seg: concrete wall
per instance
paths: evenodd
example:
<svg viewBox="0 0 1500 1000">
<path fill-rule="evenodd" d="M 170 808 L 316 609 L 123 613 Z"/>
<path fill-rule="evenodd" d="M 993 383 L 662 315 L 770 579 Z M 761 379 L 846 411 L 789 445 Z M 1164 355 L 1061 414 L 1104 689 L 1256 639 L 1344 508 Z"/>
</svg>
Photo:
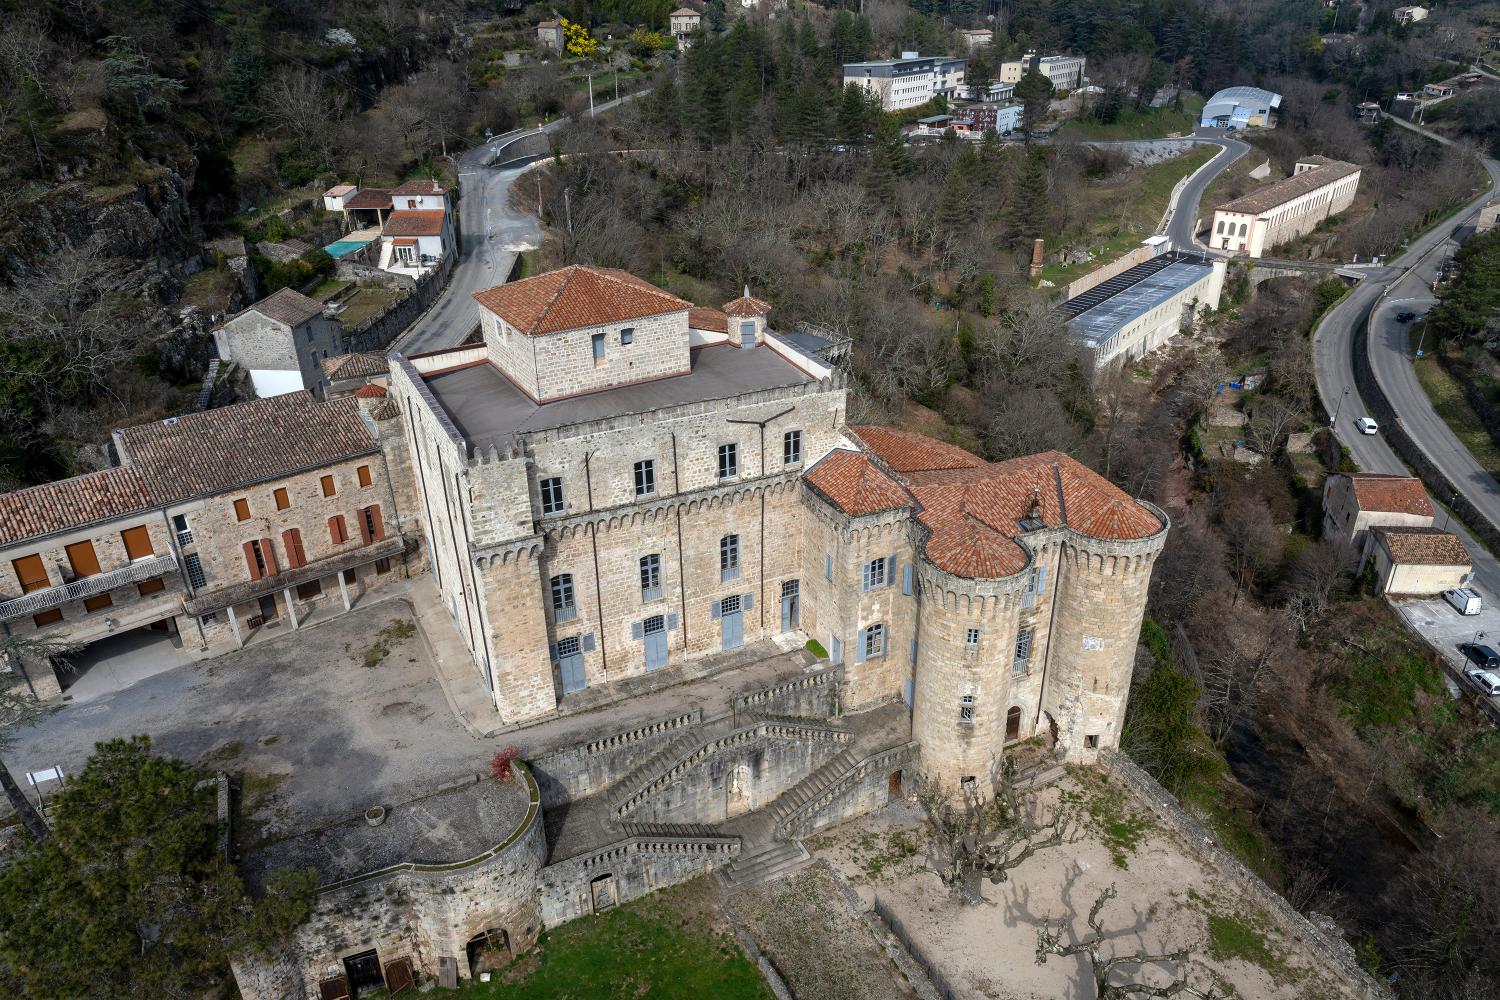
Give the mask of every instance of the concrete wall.
<svg viewBox="0 0 1500 1000">
<path fill-rule="evenodd" d="M 1119 259 L 1103 266 L 1077 279 L 1065 287 L 1061 297 L 1064 302 L 1071 299 L 1138 264 L 1150 259 L 1155 255 L 1156 248 L 1144 244 L 1133 249 Z"/>
</svg>

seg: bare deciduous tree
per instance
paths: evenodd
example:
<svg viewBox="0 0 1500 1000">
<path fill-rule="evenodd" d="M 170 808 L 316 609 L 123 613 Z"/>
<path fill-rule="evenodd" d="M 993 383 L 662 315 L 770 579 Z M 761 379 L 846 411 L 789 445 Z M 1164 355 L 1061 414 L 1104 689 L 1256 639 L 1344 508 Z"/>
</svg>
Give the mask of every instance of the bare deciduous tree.
<svg viewBox="0 0 1500 1000">
<path fill-rule="evenodd" d="M 284 132 L 305 150 L 320 156 L 327 162 L 344 108 L 342 97 L 325 82 L 321 73 L 304 67 L 288 67 L 280 71 L 265 88 L 263 113 L 267 121 Z"/>
<path fill-rule="evenodd" d="M 46 714 L 46 709 L 18 685 L 0 691 L 0 788 L 30 837 L 39 844 L 49 835 L 47 826 L 15 781 L 2 756 L 14 747 L 17 729 L 35 722 Z M 40 666 L 50 671 L 54 662 L 66 663 L 66 658 L 81 649 L 81 644 L 8 632 L 0 637 L 0 661 L 17 668 L 23 677 L 29 677 L 31 668 Z"/>
</svg>

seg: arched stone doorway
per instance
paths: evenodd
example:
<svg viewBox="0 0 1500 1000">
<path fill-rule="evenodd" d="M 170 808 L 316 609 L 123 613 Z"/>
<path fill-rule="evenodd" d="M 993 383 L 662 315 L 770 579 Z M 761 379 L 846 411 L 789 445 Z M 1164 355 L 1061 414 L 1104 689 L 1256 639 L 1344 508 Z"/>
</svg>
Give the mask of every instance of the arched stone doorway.
<svg viewBox="0 0 1500 1000">
<path fill-rule="evenodd" d="M 507 932 L 499 927 L 481 932 L 469 940 L 466 949 L 470 977 L 477 978 L 479 973 L 503 967 L 514 957 Z"/>
<path fill-rule="evenodd" d="M 1013 706 L 1007 711 L 1006 718 L 1005 742 L 1013 742 L 1020 739 L 1022 709 L 1018 706 Z"/>
<path fill-rule="evenodd" d="M 753 807 L 751 789 L 752 776 L 750 766 L 746 763 L 739 763 L 731 770 L 727 787 L 727 817 L 732 818 L 750 811 Z"/>
</svg>

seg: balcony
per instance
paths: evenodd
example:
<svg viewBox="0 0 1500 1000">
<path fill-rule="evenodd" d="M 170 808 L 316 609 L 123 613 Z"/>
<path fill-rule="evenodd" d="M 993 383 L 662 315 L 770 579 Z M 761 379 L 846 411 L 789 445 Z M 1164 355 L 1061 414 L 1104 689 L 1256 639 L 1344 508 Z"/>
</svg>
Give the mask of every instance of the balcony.
<svg viewBox="0 0 1500 1000">
<path fill-rule="evenodd" d="M 70 602 L 105 593 L 122 586 L 138 583 L 175 572 L 177 567 L 175 555 L 169 552 L 138 560 L 118 569 L 96 574 L 59 585 L 33 591 L 17 598 L 0 603 L 0 620 L 8 620 L 38 613 Z"/>
</svg>

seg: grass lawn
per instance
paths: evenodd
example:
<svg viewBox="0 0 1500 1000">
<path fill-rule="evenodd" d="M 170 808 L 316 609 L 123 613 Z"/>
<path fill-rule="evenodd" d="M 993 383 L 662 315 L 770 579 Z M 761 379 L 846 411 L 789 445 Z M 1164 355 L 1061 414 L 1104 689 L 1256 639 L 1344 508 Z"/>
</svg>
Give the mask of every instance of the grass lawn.
<svg viewBox="0 0 1500 1000">
<path fill-rule="evenodd" d="M 347 308 L 337 315 L 346 332 L 356 330 L 375 317 L 392 302 L 402 296 L 399 290 L 380 286 L 361 287 L 344 300 Z"/>
<path fill-rule="evenodd" d="M 1104 124 L 1090 118 L 1074 118 L 1065 123 L 1059 131 L 1058 138 L 1080 140 L 1139 139 L 1162 138 L 1174 133 L 1187 134 L 1197 126 L 1204 99 L 1196 95 L 1185 95 L 1183 101 L 1183 110 L 1179 112 L 1168 108 L 1137 110 L 1129 108 L 1123 109 L 1115 122 Z"/>
<path fill-rule="evenodd" d="M 1154 233 L 1178 180 L 1192 173 L 1218 153 L 1217 147 L 1196 146 L 1180 157 L 1148 167 L 1137 167 L 1121 185 L 1087 186 L 1076 194 L 1075 217 L 1082 219 L 1082 231 L 1075 229 L 1065 234 L 1061 242 L 1069 246 L 1086 245 L 1093 254 L 1093 260 L 1066 265 L 1051 263 L 1044 266 L 1040 277 L 1057 285 L 1063 285 L 1124 255 Z"/>
<path fill-rule="evenodd" d="M 1493 475 L 1500 475 L 1500 449 L 1485 429 L 1478 416 L 1466 400 L 1461 385 L 1448 374 L 1430 353 L 1415 363 L 1415 371 L 1420 384 L 1439 415 L 1479 463 Z M 1414 337 L 1419 333 L 1414 329 Z"/>
<path fill-rule="evenodd" d="M 717 904 L 714 890 L 705 877 L 612 909 L 599 916 L 578 919 L 543 934 L 538 947 L 495 974 L 491 983 L 472 982 L 459 991 L 434 990 L 434 996 L 461 998 L 502 998 L 506 1000 L 616 1000 L 771 1000 L 772 996 L 756 968 L 737 944 Z"/>
<path fill-rule="evenodd" d="M 184 282 L 183 291 L 179 304 L 195 306 L 206 312 L 223 312 L 227 307 L 228 301 L 236 285 L 236 275 L 227 269 L 220 271 L 209 267 L 188 277 Z"/>
</svg>

